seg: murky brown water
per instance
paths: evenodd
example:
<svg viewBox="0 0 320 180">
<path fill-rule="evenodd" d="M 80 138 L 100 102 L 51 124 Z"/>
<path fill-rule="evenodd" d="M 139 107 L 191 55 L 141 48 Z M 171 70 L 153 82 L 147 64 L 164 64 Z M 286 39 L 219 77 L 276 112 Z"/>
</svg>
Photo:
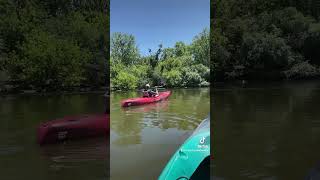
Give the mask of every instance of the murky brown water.
<svg viewBox="0 0 320 180">
<path fill-rule="evenodd" d="M 303 179 L 308 173 L 320 160 L 320 82 L 293 82 L 291 83 L 274 83 L 252 84 L 244 88 L 228 86 L 214 88 L 212 95 L 213 109 L 211 113 L 213 127 L 213 151 L 214 158 L 212 170 L 215 179 L 237 180 L 258 179 Z"/>
<path fill-rule="evenodd" d="M 36 142 L 36 128 L 39 123 L 69 115 L 88 114 L 103 113 L 105 104 L 102 94 L 83 94 L 79 95 L 48 95 L 44 96 L 36 95 L 16 95 L 0 97 L 0 165 L 1 179 L 10 180 L 30 179 L 37 180 L 69 180 L 71 179 L 86 180 L 90 179 L 95 180 L 106 180 L 109 172 L 109 142 L 104 138 L 99 138 L 80 140 L 67 142 L 63 144 L 57 144 L 40 147 Z"/>
<path fill-rule="evenodd" d="M 168 161 L 177 149 L 193 131 L 197 127 L 201 121 L 207 117 L 210 108 L 209 89 L 205 88 L 199 89 L 176 89 L 172 90 L 172 94 L 168 100 L 158 103 L 124 109 L 120 107 L 120 101 L 127 98 L 141 96 L 136 92 L 113 92 L 111 95 L 111 126 L 110 149 L 111 177 L 113 180 L 130 179 L 157 179 Z"/>
</svg>

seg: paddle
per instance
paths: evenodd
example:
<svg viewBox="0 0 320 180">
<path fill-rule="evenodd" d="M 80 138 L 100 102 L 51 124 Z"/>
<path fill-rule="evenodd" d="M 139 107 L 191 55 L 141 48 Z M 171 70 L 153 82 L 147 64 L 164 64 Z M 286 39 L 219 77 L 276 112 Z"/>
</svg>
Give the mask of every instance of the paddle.
<svg viewBox="0 0 320 180">
<path fill-rule="evenodd" d="M 160 91 L 164 91 L 167 89 L 162 86 L 155 86 L 149 89 L 153 89 L 157 88 L 159 92 Z M 144 92 L 144 89 L 141 89 L 138 91 L 143 92 Z"/>
<path fill-rule="evenodd" d="M 158 91 L 162 90 L 163 91 L 167 89 L 162 86 L 155 86 L 153 87 L 158 89 Z"/>
</svg>

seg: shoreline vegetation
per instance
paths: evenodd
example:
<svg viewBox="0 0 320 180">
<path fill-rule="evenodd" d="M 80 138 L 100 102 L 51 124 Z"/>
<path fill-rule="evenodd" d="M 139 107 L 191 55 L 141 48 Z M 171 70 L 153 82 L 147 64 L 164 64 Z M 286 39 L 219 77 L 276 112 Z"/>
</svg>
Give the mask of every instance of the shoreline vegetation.
<svg viewBox="0 0 320 180">
<path fill-rule="evenodd" d="M 193 87 L 173 87 L 171 88 L 163 87 L 157 91 L 162 92 L 163 90 L 167 91 L 165 90 L 173 90 L 177 89 L 175 90 L 182 89 L 199 89 L 201 88 L 206 89 L 210 88 L 210 84 L 209 86 L 205 86 Z M 142 89 L 138 89 L 126 90 L 116 89 L 118 90 L 113 89 L 113 91 L 111 88 L 111 93 L 112 91 L 115 92 L 126 92 L 130 91 L 137 92 L 141 92 Z"/>
<path fill-rule="evenodd" d="M 202 32 L 195 36 L 190 44 L 186 44 L 181 41 L 175 43 L 174 47 L 165 47 L 161 44 L 159 44 L 158 49 L 154 52 L 149 48 L 149 55 L 142 56 L 137 46 L 134 35 L 117 32 L 113 33 L 111 37 L 111 43 L 110 48 L 111 52 L 110 57 L 110 69 L 111 89 L 112 91 L 119 90 L 124 91 L 142 89 L 148 83 L 152 86 L 157 86 L 165 84 L 165 87 L 171 88 L 194 87 L 209 87 L 210 77 L 210 70 L 209 66 L 210 62 L 209 53 L 210 44 L 209 31 L 206 27 Z"/>
<path fill-rule="evenodd" d="M 211 69 L 213 77 L 213 82 L 246 81 L 262 81 L 266 80 L 271 81 L 301 80 L 320 79 L 320 5 L 318 1 L 288 0 L 274 0 L 270 1 L 258 0 L 218 0 L 216 1 L 211 1 L 211 7 L 216 10 L 211 12 L 211 53 Z"/>
<path fill-rule="evenodd" d="M 42 90 L 30 89 L 26 89 L 14 88 L 13 86 L 9 85 L 2 85 L 5 87 L 0 88 L 0 95 L 4 95 L 21 94 L 79 94 L 96 93 L 100 93 L 104 94 L 109 91 L 109 88 L 107 87 L 102 86 L 100 87 L 93 87 L 95 88 L 89 87 L 69 87 L 68 89 L 58 90 Z"/>
<path fill-rule="evenodd" d="M 73 1 L 69 0 L 63 1 L 39 0 L 19 1 L 14 1 L 0 0 L 0 94 L 15 93 L 38 93 L 67 92 L 90 92 L 105 89 L 106 90 L 109 83 L 109 70 L 108 66 L 109 48 L 109 1 L 101 0 L 86 1 L 82 0 L 78 1 Z"/>
</svg>

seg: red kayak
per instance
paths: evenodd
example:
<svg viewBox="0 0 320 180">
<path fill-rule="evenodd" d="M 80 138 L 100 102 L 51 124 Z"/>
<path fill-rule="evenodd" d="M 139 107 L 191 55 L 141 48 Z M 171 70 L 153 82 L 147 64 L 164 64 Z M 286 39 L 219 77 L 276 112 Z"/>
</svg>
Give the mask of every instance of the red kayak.
<svg viewBox="0 0 320 180">
<path fill-rule="evenodd" d="M 170 101 L 160 101 L 162 102 L 154 103 L 150 104 L 146 106 L 134 106 L 130 108 L 124 108 L 124 111 L 128 113 L 145 113 L 149 112 L 154 111 L 156 112 L 161 111 L 168 108 L 169 102 Z"/>
<path fill-rule="evenodd" d="M 99 136 L 107 136 L 109 132 L 109 114 L 102 114 L 98 115 L 93 115 L 71 116 L 62 118 L 47 122 L 40 125 L 37 130 L 37 135 L 38 143 L 41 144 L 54 143 L 70 139 L 75 139 L 88 137 Z"/>
<path fill-rule="evenodd" d="M 161 101 L 168 98 L 171 94 L 171 91 L 167 91 L 163 92 L 160 92 L 158 96 L 154 97 L 145 97 L 135 98 L 127 99 L 121 102 L 122 107 L 138 106 L 141 105 L 153 103 Z"/>
</svg>

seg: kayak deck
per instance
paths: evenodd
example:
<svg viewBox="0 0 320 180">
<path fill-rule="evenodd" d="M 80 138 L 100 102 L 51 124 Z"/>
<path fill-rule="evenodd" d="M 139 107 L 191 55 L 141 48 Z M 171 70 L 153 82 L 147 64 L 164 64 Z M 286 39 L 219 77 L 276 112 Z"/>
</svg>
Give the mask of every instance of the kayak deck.
<svg viewBox="0 0 320 180">
<path fill-rule="evenodd" d="M 171 158 L 165 167 L 158 179 L 160 180 L 183 179 L 208 179 L 210 172 L 210 116 L 203 121 L 193 133 L 181 146 Z"/>
</svg>

